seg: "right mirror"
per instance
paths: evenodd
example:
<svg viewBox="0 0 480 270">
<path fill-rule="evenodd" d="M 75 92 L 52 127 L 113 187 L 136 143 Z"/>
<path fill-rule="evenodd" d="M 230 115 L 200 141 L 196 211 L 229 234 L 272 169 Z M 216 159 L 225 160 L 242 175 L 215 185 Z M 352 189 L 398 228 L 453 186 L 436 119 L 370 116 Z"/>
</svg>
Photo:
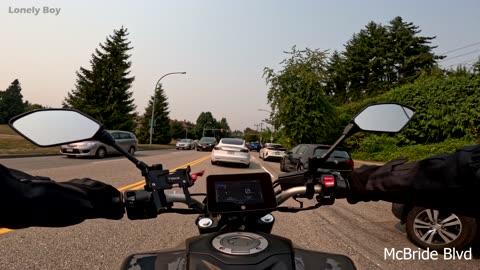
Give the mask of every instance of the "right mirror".
<svg viewBox="0 0 480 270">
<path fill-rule="evenodd" d="M 413 109 L 404 105 L 393 103 L 384 103 L 382 104 L 374 104 L 367 107 L 358 114 L 353 120 L 353 121 L 360 129 L 364 131 L 381 132 L 389 132 L 393 133 L 398 132 L 408 123 L 415 113 Z"/>
</svg>

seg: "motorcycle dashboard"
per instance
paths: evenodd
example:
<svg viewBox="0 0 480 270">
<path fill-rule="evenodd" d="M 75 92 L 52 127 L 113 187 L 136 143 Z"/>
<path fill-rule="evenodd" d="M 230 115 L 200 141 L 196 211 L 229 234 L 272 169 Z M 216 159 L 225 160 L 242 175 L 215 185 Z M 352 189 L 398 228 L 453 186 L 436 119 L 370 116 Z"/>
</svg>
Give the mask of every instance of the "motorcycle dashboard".
<svg viewBox="0 0 480 270">
<path fill-rule="evenodd" d="M 206 180 L 207 184 L 207 208 L 210 213 L 224 213 L 237 212 L 254 211 L 274 209 L 277 207 L 276 198 L 269 173 L 249 173 L 247 174 L 209 175 Z"/>
</svg>

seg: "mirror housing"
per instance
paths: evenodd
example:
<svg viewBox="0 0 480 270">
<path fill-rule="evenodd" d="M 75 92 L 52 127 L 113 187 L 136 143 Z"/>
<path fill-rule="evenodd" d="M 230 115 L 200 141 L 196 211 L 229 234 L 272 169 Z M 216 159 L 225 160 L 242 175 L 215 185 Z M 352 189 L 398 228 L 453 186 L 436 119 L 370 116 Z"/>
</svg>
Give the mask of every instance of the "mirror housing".
<svg viewBox="0 0 480 270">
<path fill-rule="evenodd" d="M 309 166 L 308 173 L 312 175 L 316 174 L 318 169 L 330 156 L 340 143 L 350 136 L 360 131 L 377 132 L 396 133 L 402 130 L 415 114 L 415 110 L 413 108 L 397 103 L 378 103 L 376 104 L 372 104 L 367 106 L 356 115 L 350 122 L 344 130 L 341 137 L 333 144 L 327 152 L 322 155 L 322 157 L 310 158 L 308 162 Z"/>
</svg>

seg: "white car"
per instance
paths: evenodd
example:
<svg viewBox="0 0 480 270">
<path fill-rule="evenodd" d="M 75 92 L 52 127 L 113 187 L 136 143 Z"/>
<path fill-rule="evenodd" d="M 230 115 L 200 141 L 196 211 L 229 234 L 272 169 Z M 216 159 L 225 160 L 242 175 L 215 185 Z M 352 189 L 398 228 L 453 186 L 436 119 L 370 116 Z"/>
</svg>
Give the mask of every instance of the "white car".
<svg viewBox="0 0 480 270">
<path fill-rule="evenodd" d="M 193 139 L 182 139 L 176 143 L 176 148 L 177 150 L 182 149 L 195 149 L 195 145 L 196 145 Z"/>
<path fill-rule="evenodd" d="M 285 154 L 286 148 L 279 144 L 271 143 L 266 143 L 265 147 L 261 148 L 259 152 L 259 158 L 263 159 L 264 160 L 270 159 L 281 160 Z"/>
<path fill-rule="evenodd" d="M 231 138 L 222 138 L 218 144 L 214 147 L 211 156 L 211 164 L 215 165 L 221 162 L 242 164 L 246 167 L 249 167 L 250 163 L 250 154 L 249 150 L 246 145 L 245 141 L 241 139 Z"/>
</svg>

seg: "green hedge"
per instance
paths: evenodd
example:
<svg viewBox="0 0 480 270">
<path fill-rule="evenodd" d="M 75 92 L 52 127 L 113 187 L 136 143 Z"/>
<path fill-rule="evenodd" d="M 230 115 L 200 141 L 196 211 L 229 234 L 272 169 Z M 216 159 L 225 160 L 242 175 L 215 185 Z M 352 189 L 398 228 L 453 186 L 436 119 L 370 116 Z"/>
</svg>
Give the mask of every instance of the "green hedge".
<svg viewBox="0 0 480 270">
<path fill-rule="evenodd" d="M 467 139 L 448 139 L 441 143 L 425 144 L 412 145 L 398 146 L 395 138 L 384 136 L 373 135 L 371 136 L 365 137 L 358 149 L 354 150 L 351 154 L 354 159 L 376 161 L 381 161 L 385 162 L 400 157 L 407 157 L 410 161 L 419 160 L 434 155 L 454 152 L 459 148 L 468 145 L 476 144 L 473 140 Z"/>
</svg>

